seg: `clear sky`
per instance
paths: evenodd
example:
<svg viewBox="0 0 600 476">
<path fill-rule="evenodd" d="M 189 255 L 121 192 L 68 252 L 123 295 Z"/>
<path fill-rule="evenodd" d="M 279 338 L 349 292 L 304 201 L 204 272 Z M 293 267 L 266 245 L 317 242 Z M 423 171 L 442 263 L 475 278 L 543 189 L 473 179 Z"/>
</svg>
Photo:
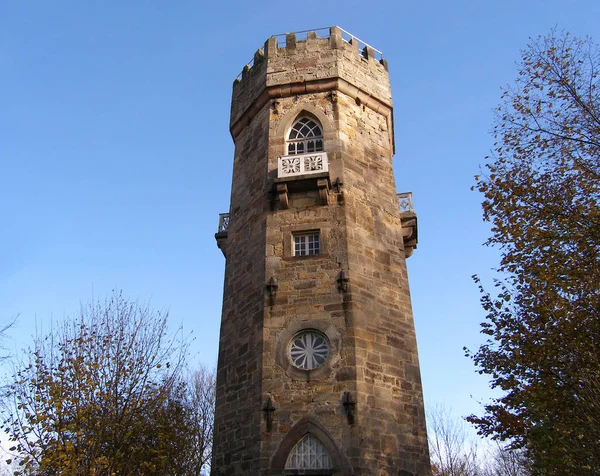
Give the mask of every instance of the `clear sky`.
<svg viewBox="0 0 600 476">
<path fill-rule="evenodd" d="M 389 63 L 395 111 L 396 154 L 394 164 L 398 191 L 412 191 L 419 222 L 419 247 L 408 261 L 426 404 L 443 403 L 460 416 L 478 411 L 490 394 L 486 377 L 477 375 L 471 362 L 463 356 L 463 346 L 474 348 L 483 340 L 478 327 L 484 316 L 471 275 L 478 272 L 488 283 L 499 254 L 482 246 L 490 228 L 482 222 L 479 193 L 469 191 L 491 145 L 492 108 L 499 102 L 501 86 L 514 80 L 519 51 L 531 36 L 547 33 L 553 26 L 600 40 L 600 2 L 596 0 L 415 1 L 387 0 L 375 2 L 312 0 L 289 2 L 256 0 L 206 3 L 199 1 L 1 1 L 0 5 L 0 322 L 20 316 L 6 343 L 12 352 L 29 343 L 34 330 L 78 312 L 80 303 L 122 288 L 126 296 L 152 302 L 153 307 L 170 309 L 172 329 L 181 324 L 194 335 L 193 360 L 214 366 L 216 359 L 225 261 L 214 240 L 219 212 L 228 212 L 233 151 L 228 125 L 232 81 L 270 35 L 337 24 L 383 52 Z"/>
</svg>

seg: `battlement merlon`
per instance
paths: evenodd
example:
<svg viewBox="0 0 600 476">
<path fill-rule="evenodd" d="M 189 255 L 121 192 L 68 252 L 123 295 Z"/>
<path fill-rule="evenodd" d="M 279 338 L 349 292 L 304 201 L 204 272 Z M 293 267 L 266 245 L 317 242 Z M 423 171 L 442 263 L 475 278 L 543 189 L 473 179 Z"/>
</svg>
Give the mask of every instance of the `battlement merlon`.
<svg viewBox="0 0 600 476">
<path fill-rule="evenodd" d="M 299 40 L 297 33 L 286 34 L 283 46 L 278 39 L 284 35 L 273 36 L 266 41 L 263 49 L 257 50 L 251 63 L 245 66 L 240 76 L 234 81 L 231 107 L 230 130 L 233 137 L 248 124 L 252 118 L 269 100 L 303 94 L 337 90 L 370 108 L 391 118 L 393 109 L 387 62 L 379 51 L 359 40 L 338 27 L 330 27 L 328 36 L 319 37 L 315 31 L 306 32 L 306 39 Z M 347 41 L 343 36 L 351 36 Z"/>
</svg>

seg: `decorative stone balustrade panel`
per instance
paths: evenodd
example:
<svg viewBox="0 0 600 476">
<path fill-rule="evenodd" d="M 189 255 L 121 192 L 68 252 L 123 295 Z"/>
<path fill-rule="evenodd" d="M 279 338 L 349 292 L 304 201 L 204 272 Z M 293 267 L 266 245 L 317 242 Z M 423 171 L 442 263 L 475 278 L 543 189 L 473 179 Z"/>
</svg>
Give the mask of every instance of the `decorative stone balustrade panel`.
<svg viewBox="0 0 600 476">
<path fill-rule="evenodd" d="M 224 213 L 219 215 L 219 219 L 218 232 L 226 232 L 228 231 L 229 221 L 229 213 Z"/>
<path fill-rule="evenodd" d="M 402 193 L 398 193 L 397 195 L 399 202 L 399 207 L 401 212 L 413 212 L 414 214 L 414 209 L 412 201 L 412 192 L 404 192 Z"/>
<path fill-rule="evenodd" d="M 296 155 L 282 156 L 278 157 L 278 178 L 290 177 L 314 174 L 328 171 L 328 160 L 326 152 L 316 152 L 314 153 Z"/>
</svg>

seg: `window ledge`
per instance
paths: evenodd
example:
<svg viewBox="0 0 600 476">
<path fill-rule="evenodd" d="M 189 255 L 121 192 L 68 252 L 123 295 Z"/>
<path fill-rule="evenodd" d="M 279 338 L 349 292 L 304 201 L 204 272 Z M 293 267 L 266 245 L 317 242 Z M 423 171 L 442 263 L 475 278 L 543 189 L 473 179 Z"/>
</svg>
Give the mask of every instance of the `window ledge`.
<svg viewBox="0 0 600 476">
<path fill-rule="evenodd" d="M 328 259 L 330 254 L 326 253 L 321 253 L 319 254 L 308 255 L 296 256 L 286 256 L 282 257 L 283 261 L 287 261 L 291 262 L 304 260 L 309 259 Z"/>
</svg>

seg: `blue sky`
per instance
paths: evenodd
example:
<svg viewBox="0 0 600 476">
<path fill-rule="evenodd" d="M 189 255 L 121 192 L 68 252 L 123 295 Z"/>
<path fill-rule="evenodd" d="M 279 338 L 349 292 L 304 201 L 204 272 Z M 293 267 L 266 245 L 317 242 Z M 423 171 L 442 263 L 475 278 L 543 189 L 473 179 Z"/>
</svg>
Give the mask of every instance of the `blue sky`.
<svg viewBox="0 0 600 476">
<path fill-rule="evenodd" d="M 480 196 L 469 189 L 491 146 L 492 108 L 499 102 L 501 86 L 514 80 L 519 52 L 531 36 L 547 33 L 553 26 L 600 40 L 600 4 L 597 0 L 405 2 L 400 0 L 373 2 L 309 0 L 291 3 L 270 1 L 203 3 L 199 1 L 108 1 L 2 2 L 0 12 L 0 322 L 20 316 L 6 343 L 12 352 L 30 343 L 33 332 L 78 311 L 81 303 L 122 288 L 125 294 L 171 312 L 171 325 L 193 331 L 193 361 L 212 365 L 216 363 L 224 260 L 214 241 L 219 212 L 228 212 L 233 148 L 228 128 L 231 85 L 240 70 L 270 35 L 337 24 L 382 51 L 389 63 L 395 111 L 396 154 L 394 162 L 398 191 L 411 191 L 419 220 L 419 246 L 408 262 L 426 403 L 445 403 L 459 416 L 477 412 L 490 395 L 487 381 L 463 355 L 462 346 L 474 348 L 484 339 L 478 332 L 483 313 L 471 275 L 478 272 L 488 283 L 499 254 L 482 246 L 490 229 L 481 219 Z"/>
</svg>

